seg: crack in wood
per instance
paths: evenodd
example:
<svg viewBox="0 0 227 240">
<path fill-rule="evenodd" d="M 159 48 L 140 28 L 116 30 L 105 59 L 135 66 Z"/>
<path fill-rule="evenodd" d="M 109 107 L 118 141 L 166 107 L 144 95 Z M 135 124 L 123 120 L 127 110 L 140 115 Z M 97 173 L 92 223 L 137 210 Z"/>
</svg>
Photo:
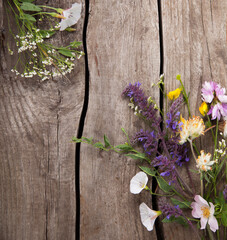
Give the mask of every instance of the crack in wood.
<svg viewBox="0 0 227 240">
<path fill-rule="evenodd" d="M 88 65 L 87 46 L 87 29 L 89 17 L 89 0 L 85 0 L 85 13 L 83 29 L 83 44 L 85 56 L 84 55 L 85 63 L 85 88 L 84 101 L 80 119 L 79 124 L 77 135 L 78 138 L 81 138 L 83 133 L 84 125 L 85 120 L 88 107 L 89 97 L 89 69 Z M 75 152 L 75 184 L 76 204 L 76 220 L 75 225 L 76 223 L 75 230 L 76 230 L 75 235 L 75 239 L 78 240 L 80 239 L 80 150 L 81 144 L 77 142 Z"/>
<path fill-rule="evenodd" d="M 164 72 L 164 53 L 163 38 L 162 21 L 162 17 L 161 0 L 157 0 L 158 10 L 159 30 L 159 34 L 160 54 L 160 77 Z M 164 240 L 164 237 L 163 226 L 159 218 L 157 218 L 155 222 L 155 228 L 156 232 L 157 240 Z M 159 92 L 159 104 L 161 112 L 163 112 L 164 104 L 163 100 L 164 98 L 163 92 L 164 88 L 161 84 Z M 152 205 L 153 209 L 158 209 L 158 201 L 157 196 L 153 195 L 152 196 Z M 155 178 L 153 178 L 152 185 L 152 190 L 154 193 L 157 187 L 157 182 Z M 163 125 L 161 122 L 160 125 L 161 129 L 163 129 Z M 163 118 L 161 114 L 160 113 L 161 118 Z"/>
</svg>

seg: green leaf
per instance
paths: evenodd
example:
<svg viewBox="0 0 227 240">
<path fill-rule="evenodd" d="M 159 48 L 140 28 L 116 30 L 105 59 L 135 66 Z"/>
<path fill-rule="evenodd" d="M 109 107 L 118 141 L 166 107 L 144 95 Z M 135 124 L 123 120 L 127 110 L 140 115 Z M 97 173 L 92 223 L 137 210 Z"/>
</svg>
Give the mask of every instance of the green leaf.
<svg viewBox="0 0 227 240">
<path fill-rule="evenodd" d="M 39 32 L 42 36 L 43 38 L 47 38 L 48 34 L 49 36 L 50 37 L 56 33 L 55 31 L 45 30 L 40 30 Z"/>
<path fill-rule="evenodd" d="M 97 148 L 104 149 L 104 145 L 100 142 L 98 142 L 93 145 L 93 146 Z"/>
<path fill-rule="evenodd" d="M 22 19 L 32 22 L 36 22 L 36 19 L 32 16 L 29 14 L 24 14 L 20 16 L 20 19 Z"/>
<path fill-rule="evenodd" d="M 75 48 L 79 47 L 82 43 L 83 42 L 74 41 L 70 43 L 70 46 L 74 48 Z"/>
<path fill-rule="evenodd" d="M 143 153 L 137 153 L 135 154 L 126 154 L 125 156 L 131 157 L 131 158 L 136 160 L 137 159 L 147 160 L 147 158 L 145 154 Z"/>
<path fill-rule="evenodd" d="M 171 198 L 171 200 L 173 204 L 173 205 L 178 206 L 180 207 L 178 208 L 190 208 L 191 202 L 187 201 L 183 202 L 177 199 L 173 198 Z"/>
<path fill-rule="evenodd" d="M 74 57 L 74 56 L 71 51 L 72 50 L 66 49 L 59 49 L 58 52 L 63 55 L 67 57 Z"/>
<path fill-rule="evenodd" d="M 156 175 L 156 171 L 151 170 L 149 167 L 139 166 L 139 168 L 147 174 L 153 177 Z"/>
<path fill-rule="evenodd" d="M 225 203 L 221 216 L 221 220 L 223 225 L 225 226 L 223 227 L 227 227 L 227 204 Z"/>
<path fill-rule="evenodd" d="M 30 2 L 30 3 L 34 1 L 35 0 L 18 0 L 21 2 Z"/>
<path fill-rule="evenodd" d="M 73 137 L 72 140 L 74 142 L 79 143 L 83 141 L 82 139 L 79 139 L 75 137 Z"/>
<path fill-rule="evenodd" d="M 165 192 L 168 193 L 172 190 L 172 187 L 167 183 L 165 181 L 162 177 L 156 177 L 159 187 Z"/>
<path fill-rule="evenodd" d="M 104 140 L 105 146 L 106 148 L 110 146 L 110 144 L 109 140 L 105 134 L 104 136 Z"/>
<path fill-rule="evenodd" d="M 92 139 L 94 138 L 90 138 L 82 137 L 80 138 L 84 140 L 88 143 L 92 143 Z"/>
<path fill-rule="evenodd" d="M 188 226 L 188 221 L 187 223 L 186 219 L 181 216 L 176 218 L 177 217 L 172 216 L 168 219 L 169 218 L 165 218 L 161 221 L 164 223 L 167 223 L 174 222 L 178 223 L 184 226 Z"/>
<path fill-rule="evenodd" d="M 210 181 L 206 173 L 203 175 L 205 179 L 209 184 L 210 182 Z"/>
<path fill-rule="evenodd" d="M 23 2 L 21 6 L 21 9 L 25 11 L 31 11 L 38 12 L 42 11 L 42 9 L 34 4 L 29 2 Z"/>
<path fill-rule="evenodd" d="M 116 145 L 118 146 L 114 147 L 124 151 L 130 151 L 134 149 L 129 145 L 127 144 L 119 144 L 121 145 Z"/>
</svg>

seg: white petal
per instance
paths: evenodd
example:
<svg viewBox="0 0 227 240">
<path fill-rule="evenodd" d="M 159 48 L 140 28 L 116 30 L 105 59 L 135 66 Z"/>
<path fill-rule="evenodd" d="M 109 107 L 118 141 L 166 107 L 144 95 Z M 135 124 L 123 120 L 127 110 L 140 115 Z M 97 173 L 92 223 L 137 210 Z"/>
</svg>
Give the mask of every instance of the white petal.
<svg viewBox="0 0 227 240">
<path fill-rule="evenodd" d="M 205 229 L 208 219 L 209 218 L 206 218 L 202 216 L 200 220 L 201 226 L 200 230 L 201 229 Z"/>
<path fill-rule="evenodd" d="M 130 184 L 130 192 L 134 194 L 138 194 L 139 193 L 145 188 L 148 181 L 148 179 L 147 175 L 143 172 L 142 171 L 138 173 L 131 179 Z"/>
<path fill-rule="evenodd" d="M 227 103 L 227 96 L 225 95 L 221 95 L 217 97 L 219 98 L 218 99 L 223 103 Z"/>
<path fill-rule="evenodd" d="M 210 224 L 210 228 L 213 232 L 217 232 L 215 231 L 219 229 L 217 219 L 213 216 L 211 216 L 208 221 L 209 226 Z"/>
<path fill-rule="evenodd" d="M 153 230 L 153 226 L 156 219 L 158 215 L 157 216 L 157 211 L 151 210 L 145 203 L 141 203 L 139 207 L 141 219 L 142 224 L 146 227 L 148 231 L 149 231 Z"/>
<path fill-rule="evenodd" d="M 64 11 L 63 12 L 64 17 L 66 17 L 66 19 L 62 19 L 60 23 L 60 31 L 62 31 L 66 29 L 66 28 L 71 26 L 77 23 L 78 19 L 79 20 L 81 16 L 81 6 L 83 5 L 76 3 L 74 3 L 71 8 Z"/>
<path fill-rule="evenodd" d="M 204 205 L 208 207 L 209 207 L 208 202 L 199 195 L 196 195 L 194 198 L 194 199 L 199 205 L 203 206 Z"/>
</svg>

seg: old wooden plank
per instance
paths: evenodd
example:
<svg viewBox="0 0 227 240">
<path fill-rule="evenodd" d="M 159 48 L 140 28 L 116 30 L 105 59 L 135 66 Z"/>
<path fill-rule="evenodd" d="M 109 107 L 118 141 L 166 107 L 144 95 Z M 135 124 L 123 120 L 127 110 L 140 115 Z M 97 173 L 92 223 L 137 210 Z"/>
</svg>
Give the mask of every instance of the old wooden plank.
<svg viewBox="0 0 227 240">
<path fill-rule="evenodd" d="M 84 64 L 82 60 L 76 62 L 75 70 L 68 77 L 72 83 L 66 83 L 64 79 L 60 78 L 40 83 L 34 79 L 16 79 L 10 74 L 10 70 L 13 66 L 14 59 L 8 55 L 7 50 L 8 27 L 5 15 L 5 9 L 0 8 L 2 17 L 5 36 L 4 48 L 1 48 L 0 105 L 0 160 L 0 187 L 1 191 L 0 200 L 0 239 L 75 239 L 75 206 L 76 202 L 75 189 L 75 146 L 71 143 L 71 139 L 77 132 L 84 94 Z M 59 34 L 57 42 L 64 45 L 69 41 L 82 40 L 82 31 L 83 17 L 77 25 L 77 32 L 69 34 Z M 69 8 L 74 1 L 62 1 L 58 3 L 49 0 L 48 5 L 56 7 Z"/>
<path fill-rule="evenodd" d="M 160 64 L 159 35 L 157 1 L 141 1 L 133 2 L 128 0 L 124 1 L 110 0 L 97 1 L 93 0 L 90 3 L 90 13 L 87 37 L 89 70 L 90 70 L 90 81 L 89 104 L 85 125 L 84 136 L 94 137 L 95 141 L 102 140 L 105 133 L 112 143 L 116 145 L 127 141 L 121 130 L 122 126 L 131 136 L 144 125 L 137 119 L 127 105 L 128 101 L 121 99 L 121 92 L 129 83 L 142 82 L 144 89 L 158 101 L 159 91 L 151 89 L 152 82 L 158 82 Z M 146 192 L 136 196 L 129 192 L 129 180 L 139 171 L 136 165 L 140 162 L 120 156 L 115 153 L 105 153 L 86 145 L 81 145 L 80 174 L 81 196 L 81 240 L 97 239 L 101 240 L 116 239 L 156 239 L 155 231 L 149 232 L 142 226 L 139 213 L 139 204 L 143 201 L 152 208 L 150 195 Z"/>
<path fill-rule="evenodd" d="M 176 80 L 176 74 L 181 74 L 187 92 L 190 92 L 190 105 L 192 114 L 200 115 L 198 109 L 201 103 L 201 94 L 200 94 L 202 83 L 212 80 L 217 82 L 226 87 L 227 82 L 226 73 L 227 69 L 226 32 L 226 22 L 227 2 L 222 0 L 214 1 L 199 1 L 192 0 L 188 1 L 162 1 L 163 40 L 164 42 L 164 62 L 165 84 L 167 92 L 175 89 L 181 85 Z M 180 226 L 171 227 L 172 225 L 164 224 L 165 236 L 169 239 L 192 239 L 191 229 L 186 229 Z M 203 138 L 198 141 L 205 150 L 210 151 L 211 136 Z M 195 166 L 192 158 L 190 168 L 196 167 Z M 200 180 L 193 175 L 194 181 Z M 199 184 L 196 193 L 200 193 Z M 187 117 L 186 112 L 183 116 Z"/>
</svg>

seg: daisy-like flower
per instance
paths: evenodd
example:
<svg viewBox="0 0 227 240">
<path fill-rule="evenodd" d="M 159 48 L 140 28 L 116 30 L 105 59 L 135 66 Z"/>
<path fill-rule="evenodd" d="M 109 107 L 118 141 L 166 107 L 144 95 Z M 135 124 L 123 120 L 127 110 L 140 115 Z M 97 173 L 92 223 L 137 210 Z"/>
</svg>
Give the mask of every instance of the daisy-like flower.
<svg viewBox="0 0 227 240">
<path fill-rule="evenodd" d="M 204 83 L 201 91 L 202 93 L 202 98 L 204 102 L 211 104 L 210 110 L 209 110 L 207 114 L 209 115 L 212 114 L 212 119 L 214 119 L 218 118 L 219 121 L 222 115 L 223 116 L 227 116 L 227 97 L 225 94 L 225 88 L 220 88 L 222 87 L 218 84 L 212 81 L 210 82 L 206 82 Z"/>
<path fill-rule="evenodd" d="M 146 227 L 148 231 L 152 231 L 153 229 L 154 223 L 156 219 L 159 215 L 161 215 L 162 212 L 160 211 L 155 211 L 149 208 L 145 203 L 141 203 L 139 207 L 141 219 L 142 224 Z"/>
<path fill-rule="evenodd" d="M 64 17 L 65 18 L 61 20 L 60 25 L 60 31 L 62 31 L 66 29 L 66 28 L 71 26 L 77 23 L 77 22 L 81 16 L 81 4 L 75 3 L 74 3 L 71 8 L 63 11 L 62 13 Z"/>
<path fill-rule="evenodd" d="M 192 119 L 186 120 L 185 119 L 181 117 L 181 123 L 182 121 L 181 129 L 179 133 L 180 133 L 180 139 L 179 143 L 182 144 L 183 144 L 188 140 L 192 140 L 204 134 L 205 126 L 203 121 L 200 117 L 196 116 L 198 117 L 193 117 Z"/>
<path fill-rule="evenodd" d="M 180 95 L 182 89 L 178 88 L 176 89 L 175 90 L 168 93 L 167 95 L 170 100 L 174 100 L 178 98 Z"/>
<path fill-rule="evenodd" d="M 199 108 L 200 113 L 204 116 L 205 116 L 208 111 L 208 106 L 206 102 L 203 102 Z"/>
<path fill-rule="evenodd" d="M 141 171 L 138 173 L 131 179 L 130 184 L 130 192 L 134 194 L 139 194 L 144 188 L 145 190 L 148 181 L 148 177 L 147 177 L 146 173 L 145 173 Z"/>
<path fill-rule="evenodd" d="M 216 232 L 217 229 L 218 231 L 218 224 L 217 220 L 214 216 L 214 205 L 210 201 L 209 205 L 208 202 L 199 195 L 196 195 L 194 198 L 195 202 L 192 202 L 191 207 L 193 208 L 192 212 L 192 216 L 195 218 L 200 218 L 201 229 L 205 229 L 207 223 L 209 224 L 211 231 Z"/>
<path fill-rule="evenodd" d="M 206 154 L 205 154 L 203 150 L 199 153 L 202 155 L 198 156 L 198 157 L 196 161 L 197 163 L 196 167 L 200 169 L 200 171 L 203 171 L 212 170 L 212 167 L 211 167 L 215 162 L 216 161 L 211 161 L 211 155 L 210 153 Z"/>
</svg>

